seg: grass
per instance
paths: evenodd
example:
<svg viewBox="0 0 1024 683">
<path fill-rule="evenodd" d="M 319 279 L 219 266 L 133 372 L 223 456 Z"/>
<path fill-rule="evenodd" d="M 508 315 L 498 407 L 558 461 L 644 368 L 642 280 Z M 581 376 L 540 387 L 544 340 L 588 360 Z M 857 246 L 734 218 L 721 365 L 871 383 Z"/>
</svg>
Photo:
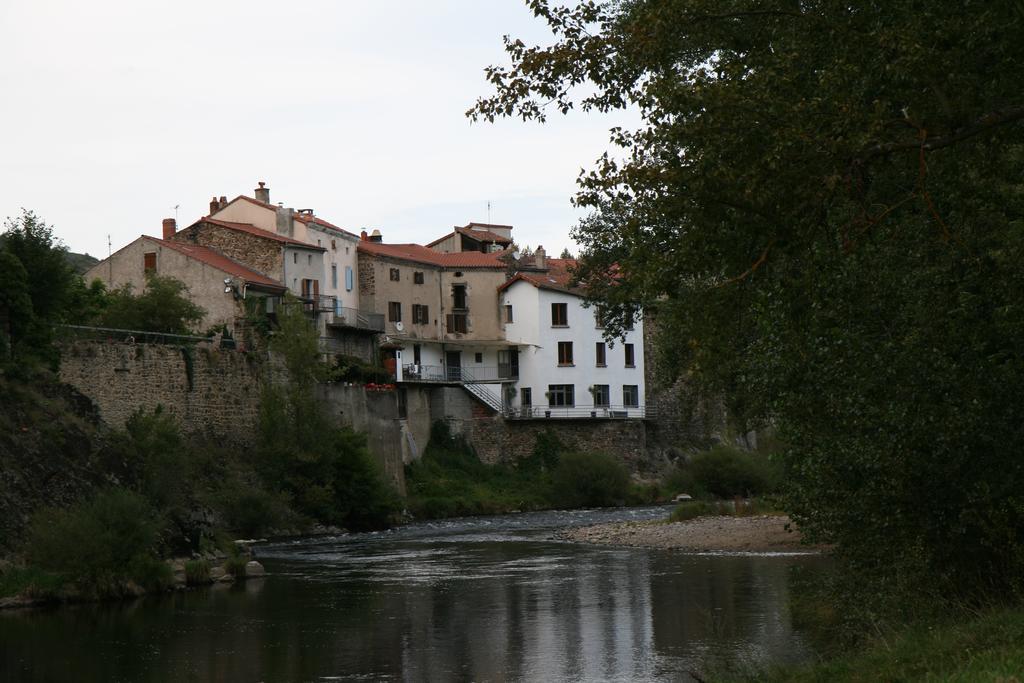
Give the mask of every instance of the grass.
<svg viewBox="0 0 1024 683">
<path fill-rule="evenodd" d="M 920 624 L 877 635 L 861 650 L 832 658 L 810 666 L 795 668 L 782 668 L 752 673 L 742 678 L 712 678 L 722 681 L 868 682 L 881 681 L 1001 681 L 1005 683 L 1020 683 L 1024 678 L 1024 608 L 1004 608 L 976 614 L 956 620 Z"/>
<path fill-rule="evenodd" d="M 14 597 L 19 595 L 32 598 L 55 598 L 65 591 L 68 583 L 62 575 L 45 571 L 32 567 L 20 567 L 10 566 L 0 574 L 0 598 Z"/>
<path fill-rule="evenodd" d="M 706 516 L 730 516 L 741 517 L 757 515 L 768 515 L 785 514 L 770 501 L 758 498 L 746 499 L 738 499 L 713 501 L 697 500 L 680 503 L 672 512 L 669 519 L 670 522 L 679 522 Z"/>
</svg>

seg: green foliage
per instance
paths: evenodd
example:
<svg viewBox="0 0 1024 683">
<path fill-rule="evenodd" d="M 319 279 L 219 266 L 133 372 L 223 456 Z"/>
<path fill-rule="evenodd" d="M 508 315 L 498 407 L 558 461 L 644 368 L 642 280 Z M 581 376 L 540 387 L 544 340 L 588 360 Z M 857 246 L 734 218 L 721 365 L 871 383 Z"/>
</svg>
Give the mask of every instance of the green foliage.
<svg viewBox="0 0 1024 683">
<path fill-rule="evenodd" d="M 730 498 L 736 496 L 755 496 L 776 492 L 779 485 L 779 476 L 778 469 L 767 456 L 724 445 L 717 445 L 711 449 L 694 455 L 690 462 L 678 468 L 693 479 L 693 490 L 681 491 L 689 493 L 715 496 L 721 498 Z"/>
<path fill-rule="evenodd" d="M 385 479 L 382 469 L 367 450 L 364 437 L 347 428 L 341 428 L 331 424 L 320 403 L 314 399 L 315 381 L 324 374 L 316 331 L 304 316 L 301 308 L 289 298 L 281 308 L 278 318 L 279 328 L 270 339 L 270 349 L 283 359 L 290 380 L 283 386 L 268 383 L 261 398 L 260 433 L 255 460 L 266 489 L 288 496 L 297 511 L 322 523 L 342 525 L 351 530 L 381 528 L 388 525 L 400 506 L 397 495 Z"/>
<path fill-rule="evenodd" d="M 723 516 L 744 517 L 756 515 L 765 515 L 780 514 L 777 506 L 766 500 L 754 498 L 755 499 L 736 499 L 729 501 L 711 501 L 697 500 L 682 502 L 674 508 L 669 518 L 669 522 L 679 522 L 705 516 Z"/>
<path fill-rule="evenodd" d="M 200 559 L 186 561 L 184 566 L 186 581 L 186 585 L 200 585 L 209 583 L 210 579 L 210 564 L 205 560 Z"/>
<path fill-rule="evenodd" d="M 246 575 L 246 565 L 248 561 L 248 558 L 240 555 L 232 555 L 227 558 L 224 563 L 224 568 L 227 573 L 238 579 L 244 578 Z"/>
<path fill-rule="evenodd" d="M 621 153 L 602 157 L 581 179 L 577 203 L 593 212 L 573 233 L 583 252 L 577 276 L 606 313 L 608 334 L 619 335 L 639 305 L 657 316 L 662 345 L 672 345 L 666 370 L 687 374 L 725 397 L 734 416 L 776 423 L 785 442 L 786 504 L 807 539 L 837 543 L 837 554 L 878 590 L 893 585 L 942 586 L 944 595 L 1021 590 L 1024 573 L 1024 463 L 1018 453 L 1024 433 L 1019 397 L 1024 391 L 1024 309 L 1019 292 L 1024 291 L 1024 111 L 1018 76 L 1024 65 L 1020 3 L 922 5 L 908 0 L 852 6 L 841 1 L 771 5 L 753 1 L 649 0 L 561 5 L 532 0 L 529 5 L 554 33 L 555 45 L 535 48 L 510 37 L 505 44 L 513 65 L 486 72 L 497 92 L 470 111 L 473 117 L 519 116 L 542 121 L 548 110 L 639 108 L 641 122 L 636 130 L 612 129 L 612 142 Z"/>
<path fill-rule="evenodd" d="M 384 368 L 370 364 L 357 357 L 338 354 L 334 360 L 334 366 L 326 370 L 325 381 L 332 381 L 358 383 L 379 383 L 384 384 L 392 382 L 395 378 Z"/>
<path fill-rule="evenodd" d="M 559 462 L 552 474 L 554 494 L 559 506 L 570 507 L 585 507 L 623 505 L 629 494 L 630 477 L 626 466 L 611 456 L 603 453 L 587 453 L 569 452 L 561 455 Z"/>
<path fill-rule="evenodd" d="M 138 477 L 138 488 L 154 508 L 161 511 L 181 510 L 186 507 L 190 486 L 199 474 L 192 448 L 185 440 L 173 418 L 164 412 L 161 405 L 151 412 L 139 410 L 128 419 L 124 431 L 112 435 L 107 450 L 106 458 L 123 460 L 131 473 Z"/>
<path fill-rule="evenodd" d="M 53 325 L 66 321 L 73 288 L 81 282 L 65 258 L 66 250 L 53 236 L 51 228 L 30 211 L 24 210 L 19 218 L 5 220 L 3 239 L 0 243 L 0 319 L 3 323 L 0 329 L 0 362 L 4 371 L 13 376 L 25 377 L 42 368 L 57 369 L 59 354 L 53 344 Z"/>
<path fill-rule="evenodd" d="M 504 513 L 514 511 L 550 508 L 550 474 L 537 467 L 515 467 L 501 464 L 489 465 L 482 463 L 461 436 L 453 435 L 445 422 L 437 420 L 432 427 L 430 440 L 421 458 L 406 467 L 407 507 L 415 517 L 424 519 Z"/>
<path fill-rule="evenodd" d="M 156 566 L 155 551 L 158 527 L 152 509 L 141 495 L 121 489 L 109 489 L 98 494 L 93 498 L 65 509 L 51 508 L 38 512 L 31 521 L 26 556 L 33 565 L 44 571 L 59 574 L 86 592 L 103 596 L 120 594 L 128 581 L 137 581 L 143 585 L 158 584 L 167 577 Z"/>
<path fill-rule="evenodd" d="M 43 571 L 35 567 L 10 566 L 0 570 L 0 598 L 22 595 L 29 598 L 45 600 L 58 598 L 63 592 L 65 588 L 65 580 L 58 574 Z"/>
<path fill-rule="evenodd" d="M 873 640 L 854 652 L 836 656 L 809 666 L 785 667 L 755 672 L 745 677 L 725 677 L 715 680 L 731 680 L 804 682 L 907 681 L 1016 681 L 1024 667 L 1024 610 L 1014 608 L 976 613 L 959 614 L 957 620 L 926 621 L 896 630 L 878 629 Z"/>
<path fill-rule="evenodd" d="M 191 301 L 188 288 L 180 281 L 172 277 L 149 273 L 146 277 L 146 285 L 142 294 L 136 295 L 131 285 L 125 285 L 109 293 L 98 321 L 102 327 L 183 335 L 191 334 L 205 315 L 205 310 Z"/>
<path fill-rule="evenodd" d="M 298 523 L 288 506 L 288 499 L 279 494 L 272 494 L 255 485 L 238 482 L 224 487 L 218 492 L 214 503 L 228 528 L 247 537 L 260 536 L 272 530 L 293 526 Z"/>
</svg>

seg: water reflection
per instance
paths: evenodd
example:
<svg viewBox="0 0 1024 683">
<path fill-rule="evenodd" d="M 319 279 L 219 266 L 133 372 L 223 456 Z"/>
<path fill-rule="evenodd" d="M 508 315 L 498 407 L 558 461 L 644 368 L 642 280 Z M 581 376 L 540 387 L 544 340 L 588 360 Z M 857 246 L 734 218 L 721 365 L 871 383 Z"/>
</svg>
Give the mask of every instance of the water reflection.
<svg viewBox="0 0 1024 683">
<path fill-rule="evenodd" d="M 787 609 L 788 573 L 793 564 L 821 562 L 811 557 L 696 556 L 672 552 L 578 546 L 550 540 L 550 528 L 610 514 L 549 513 L 415 527 L 391 533 L 281 544 L 260 550 L 271 576 L 255 582 L 121 604 L 0 615 L 0 680 L 218 681 L 401 680 L 558 681 L 686 681 L 686 670 L 712 662 L 800 660 L 809 654 L 802 638 L 792 629 Z M 664 514 L 660 511 L 628 511 L 631 516 Z"/>
</svg>

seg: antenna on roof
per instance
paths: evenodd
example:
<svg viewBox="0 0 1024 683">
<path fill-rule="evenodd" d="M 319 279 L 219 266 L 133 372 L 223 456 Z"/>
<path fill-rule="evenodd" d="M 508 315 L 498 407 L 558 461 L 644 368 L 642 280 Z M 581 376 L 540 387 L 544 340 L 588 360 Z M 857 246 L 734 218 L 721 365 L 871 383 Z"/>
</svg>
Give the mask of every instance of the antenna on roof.
<svg viewBox="0 0 1024 683">
<path fill-rule="evenodd" d="M 178 215 L 178 211 L 180 204 L 176 204 L 173 208 L 174 208 L 175 214 L 175 221 L 177 224 Z"/>
<path fill-rule="evenodd" d="M 487 199 L 487 221 L 489 225 L 491 222 L 491 201 Z"/>
</svg>

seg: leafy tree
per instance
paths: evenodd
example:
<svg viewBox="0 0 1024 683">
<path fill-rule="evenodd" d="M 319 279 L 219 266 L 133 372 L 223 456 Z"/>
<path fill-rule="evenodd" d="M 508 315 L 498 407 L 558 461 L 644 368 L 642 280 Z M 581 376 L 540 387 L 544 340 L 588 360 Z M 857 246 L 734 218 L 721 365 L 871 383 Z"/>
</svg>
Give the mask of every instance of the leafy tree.
<svg viewBox="0 0 1024 683">
<path fill-rule="evenodd" d="M 25 374 L 43 365 L 55 369 L 59 361 L 59 354 L 53 345 L 53 325 L 65 321 L 68 315 L 72 290 L 79 279 L 65 258 L 66 248 L 53 237 L 52 229 L 31 211 L 23 210 L 20 217 L 6 219 L 0 249 L 0 276 L 3 286 L 0 296 L 0 319 L 3 323 L 5 333 L 0 341 L 9 365 L 8 372 Z"/>
<path fill-rule="evenodd" d="M 322 523 L 343 525 L 353 530 L 387 527 L 398 506 L 397 495 L 384 479 L 383 472 L 366 447 L 365 438 L 349 429 L 333 426 L 314 396 L 316 382 L 326 370 L 321 362 L 317 332 L 304 315 L 302 307 L 293 297 L 287 297 L 278 314 L 279 329 L 271 336 L 270 349 L 284 361 L 288 381 L 267 383 L 261 399 L 260 418 L 260 436 L 257 449 L 257 464 L 264 482 L 269 489 L 288 495 L 298 511 Z"/>
<path fill-rule="evenodd" d="M 187 285 L 172 277 L 147 274 L 145 291 L 136 296 L 131 285 L 127 284 L 109 293 L 105 302 L 93 303 L 95 307 L 102 309 L 99 319 L 102 326 L 120 329 L 145 331 L 172 334 L 188 334 L 193 331 L 205 314 L 205 310 L 191 301 Z M 103 299 L 95 284 L 82 297 L 88 300 L 90 296 Z"/>
<path fill-rule="evenodd" d="M 1019 455 L 1024 423 L 1019 397 L 1024 389 L 1024 269 L 1024 107 L 1019 83 L 1024 61 L 1024 7 L 1019 3 L 922 3 L 900 0 L 882 3 L 678 0 L 588 1 L 569 8 L 531 0 L 529 6 L 555 34 L 552 46 L 531 46 L 507 37 L 511 66 L 487 68 L 495 93 L 478 101 L 468 114 L 477 120 L 513 116 L 542 122 L 549 112 L 637 110 L 642 121 L 636 130 L 611 129 L 614 149 L 580 177 L 577 204 L 593 211 L 573 232 L 584 259 L 577 276 L 604 307 L 609 334 L 618 335 L 640 305 L 656 313 L 669 370 L 691 373 L 726 394 L 742 418 L 773 420 L 787 440 L 788 506 L 808 537 L 836 543 L 852 567 L 906 583 L 923 574 L 939 590 L 1018 587 L 1024 572 L 1024 464 Z"/>
<path fill-rule="evenodd" d="M 562 250 L 559 258 L 564 259 L 573 259 L 575 258 L 571 251 L 567 247 Z"/>
</svg>

